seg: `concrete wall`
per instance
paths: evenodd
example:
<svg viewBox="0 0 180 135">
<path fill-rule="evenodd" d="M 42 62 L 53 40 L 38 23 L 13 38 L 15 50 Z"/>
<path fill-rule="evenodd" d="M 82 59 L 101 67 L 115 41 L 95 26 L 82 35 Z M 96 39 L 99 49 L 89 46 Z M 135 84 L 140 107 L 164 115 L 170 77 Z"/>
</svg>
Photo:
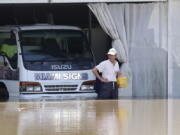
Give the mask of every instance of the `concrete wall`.
<svg viewBox="0 0 180 135">
<path fill-rule="evenodd" d="M 180 14 L 179 16 L 180 10 L 180 0 L 169 0 L 169 8 L 168 19 L 169 17 L 168 26 L 169 26 L 168 33 L 168 50 L 169 54 L 168 63 L 168 93 L 169 97 L 180 97 Z"/>
</svg>

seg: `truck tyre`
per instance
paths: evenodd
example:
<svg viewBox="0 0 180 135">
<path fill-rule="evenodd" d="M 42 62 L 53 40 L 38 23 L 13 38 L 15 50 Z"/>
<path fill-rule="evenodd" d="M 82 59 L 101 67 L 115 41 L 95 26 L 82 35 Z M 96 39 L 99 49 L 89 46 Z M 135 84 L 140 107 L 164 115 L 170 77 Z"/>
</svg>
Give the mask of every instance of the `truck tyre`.
<svg viewBox="0 0 180 135">
<path fill-rule="evenodd" d="M 5 85 L 4 84 L 0 84 L 0 99 L 8 99 L 9 98 L 9 94 L 7 89 Z"/>
</svg>

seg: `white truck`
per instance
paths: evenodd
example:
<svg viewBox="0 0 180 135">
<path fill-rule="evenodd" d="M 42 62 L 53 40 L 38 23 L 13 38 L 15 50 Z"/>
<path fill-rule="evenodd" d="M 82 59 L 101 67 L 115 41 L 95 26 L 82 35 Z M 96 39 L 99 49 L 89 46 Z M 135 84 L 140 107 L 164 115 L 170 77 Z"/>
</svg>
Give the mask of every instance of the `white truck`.
<svg viewBox="0 0 180 135">
<path fill-rule="evenodd" d="M 94 92 L 95 78 L 91 70 L 95 64 L 93 54 L 85 36 L 80 28 L 72 26 L 66 26 L 50 25 L 46 25 L 16 26 L 8 26 L 0 27 L 0 97 L 16 96 L 20 95 L 49 94 L 56 94 L 68 92 Z"/>
</svg>

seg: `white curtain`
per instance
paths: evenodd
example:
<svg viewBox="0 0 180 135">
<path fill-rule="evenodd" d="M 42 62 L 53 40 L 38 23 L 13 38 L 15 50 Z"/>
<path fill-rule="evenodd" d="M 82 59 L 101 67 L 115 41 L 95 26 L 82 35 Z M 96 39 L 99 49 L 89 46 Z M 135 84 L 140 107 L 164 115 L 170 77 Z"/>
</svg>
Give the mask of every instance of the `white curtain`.
<svg viewBox="0 0 180 135">
<path fill-rule="evenodd" d="M 88 5 L 92 12 L 94 13 L 98 20 L 101 26 L 108 35 L 113 39 L 112 43 L 112 47 L 114 47 L 117 51 L 118 52 L 117 57 L 120 60 L 118 61 L 124 62 L 124 63 L 121 68 L 121 70 L 128 78 L 128 87 L 126 88 L 121 88 L 119 92 L 119 95 L 122 96 L 132 96 L 132 73 L 129 64 L 128 46 L 127 45 L 126 31 L 124 21 L 124 8 L 118 8 L 121 10 L 114 16 L 117 17 L 117 16 L 119 17 L 118 21 L 118 25 L 116 22 L 113 15 L 112 16 L 113 8 L 108 7 L 110 6 L 104 3 L 99 3 L 101 4 L 90 4 Z M 122 95 L 121 92 L 121 91 L 125 91 L 124 90 L 127 92 Z M 120 26 L 120 32 L 118 31 L 119 27 L 117 26 Z M 115 9 L 117 9 L 116 7 Z M 112 9 L 112 11 L 110 10 Z"/>
<path fill-rule="evenodd" d="M 162 3 L 130 4 L 113 4 L 100 3 L 96 4 L 90 4 L 88 5 L 91 10 L 97 18 L 100 24 L 106 33 L 113 39 L 112 46 L 117 49 L 118 53 L 118 60 L 125 62 L 122 67 L 122 71 L 127 75 L 129 79 L 128 84 L 128 88 L 119 90 L 120 96 L 141 96 L 164 97 L 167 93 L 167 89 L 166 85 L 167 81 L 167 21 L 167 17 L 166 10 L 167 12 L 166 4 Z"/>
<path fill-rule="evenodd" d="M 89 4 L 89 7 L 93 13 L 94 13 L 98 20 L 101 26 L 104 30 L 113 40 L 113 47 L 115 47 L 119 53 L 118 52 L 117 56 L 120 61 L 127 61 L 128 52 L 127 49 L 127 45 L 124 43 L 123 42 L 124 37 L 120 37 L 124 35 L 120 33 L 118 33 L 117 25 L 116 27 L 113 17 L 110 12 L 108 5 L 104 3 L 100 3 L 102 4 Z M 121 16 L 122 18 L 123 16 L 123 12 Z"/>
</svg>

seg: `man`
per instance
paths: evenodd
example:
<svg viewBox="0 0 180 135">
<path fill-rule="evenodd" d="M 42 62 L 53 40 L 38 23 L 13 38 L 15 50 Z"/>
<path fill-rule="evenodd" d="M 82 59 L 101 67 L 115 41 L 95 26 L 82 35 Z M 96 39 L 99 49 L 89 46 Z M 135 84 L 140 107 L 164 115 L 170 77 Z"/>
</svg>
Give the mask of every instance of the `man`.
<svg viewBox="0 0 180 135">
<path fill-rule="evenodd" d="M 98 65 L 95 67 L 94 67 L 92 71 L 97 78 L 101 81 L 101 87 L 98 93 L 98 98 L 101 99 L 117 99 L 118 97 L 118 89 L 116 79 L 118 74 L 121 74 L 119 67 L 119 65 L 117 61 L 116 62 L 116 57 L 117 51 L 113 48 L 112 48 L 108 51 L 107 56 L 108 54 L 108 60 L 106 60 L 102 62 Z M 102 76 L 99 75 L 98 70 L 101 74 L 102 72 Z"/>
</svg>

